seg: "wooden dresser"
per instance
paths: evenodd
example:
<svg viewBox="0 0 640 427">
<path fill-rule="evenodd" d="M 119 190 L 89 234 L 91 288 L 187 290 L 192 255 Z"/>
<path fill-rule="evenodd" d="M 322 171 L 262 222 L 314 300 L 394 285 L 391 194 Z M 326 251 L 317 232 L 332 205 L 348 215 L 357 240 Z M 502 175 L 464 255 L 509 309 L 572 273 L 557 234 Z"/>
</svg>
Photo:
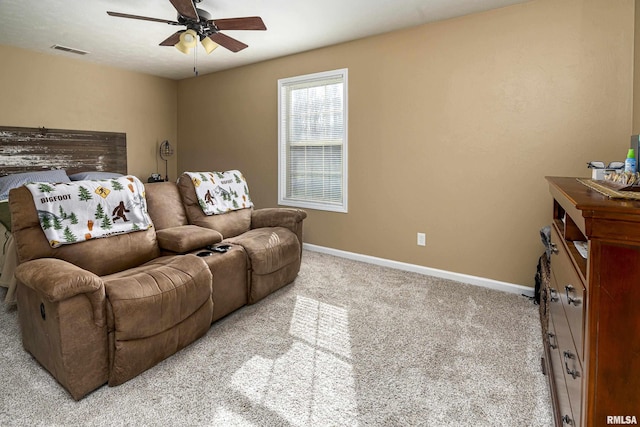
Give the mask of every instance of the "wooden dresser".
<svg viewBox="0 0 640 427">
<path fill-rule="evenodd" d="M 547 177 L 550 192 L 553 198 L 553 219 L 551 229 L 552 252 L 550 280 L 542 292 L 542 305 L 549 315 L 541 317 L 545 351 L 543 365 L 549 381 L 557 426 L 599 426 L 640 423 L 640 201 L 611 199 L 584 185 L 575 178 Z M 584 250 L 588 247 L 587 257 L 582 256 L 578 248 Z"/>
</svg>

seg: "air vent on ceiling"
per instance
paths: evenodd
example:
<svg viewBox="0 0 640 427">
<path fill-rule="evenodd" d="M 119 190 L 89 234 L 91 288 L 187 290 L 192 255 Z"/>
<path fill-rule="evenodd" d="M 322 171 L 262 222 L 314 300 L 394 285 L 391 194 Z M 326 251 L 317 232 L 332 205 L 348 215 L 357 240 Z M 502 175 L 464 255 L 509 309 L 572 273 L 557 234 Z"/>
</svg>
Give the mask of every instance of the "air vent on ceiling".
<svg viewBox="0 0 640 427">
<path fill-rule="evenodd" d="M 63 51 L 80 55 L 85 55 L 89 53 L 89 52 L 78 49 L 68 47 L 56 44 L 54 44 L 51 48 L 57 50 L 59 50 Z"/>
</svg>

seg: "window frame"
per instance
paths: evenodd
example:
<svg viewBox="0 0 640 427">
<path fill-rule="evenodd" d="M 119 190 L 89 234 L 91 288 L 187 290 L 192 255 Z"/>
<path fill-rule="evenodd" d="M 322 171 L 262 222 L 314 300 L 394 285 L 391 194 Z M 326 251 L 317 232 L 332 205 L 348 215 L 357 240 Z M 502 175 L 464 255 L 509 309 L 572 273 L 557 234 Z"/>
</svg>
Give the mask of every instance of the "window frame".
<svg viewBox="0 0 640 427">
<path fill-rule="evenodd" d="M 278 80 L 278 200 L 279 205 L 345 213 L 348 213 L 348 68 L 339 69 L 285 78 Z M 284 93 L 290 86 L 307 85 L 313 86 L 313 81 L 322 84 L 328 80 L 334 80 L 340 77 L 343 86 L 342 91 L 343 104 L 342 109 L 343 126 L 341 182 L 342 199 L 340 203 L 333 203 L 322 201 L 303 200 L 287 196 L 288 178 L 289 145 L 287 139 L 287 133 L 285 117 L 283 117 L 283 108 L 289 107 L 282 105 Z M 328 142 L 323 144 L 309 144 L 313 146 L 324 147 L 335 144 Z"/>
</svg>

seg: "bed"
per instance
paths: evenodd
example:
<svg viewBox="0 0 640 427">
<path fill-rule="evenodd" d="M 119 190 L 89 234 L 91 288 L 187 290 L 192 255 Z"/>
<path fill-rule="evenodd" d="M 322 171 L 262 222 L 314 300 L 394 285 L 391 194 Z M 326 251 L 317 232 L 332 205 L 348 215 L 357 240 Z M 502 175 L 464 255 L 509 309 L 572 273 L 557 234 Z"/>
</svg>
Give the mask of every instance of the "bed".
<svg viewBox="0 0 640 427">
<path fill-rule="evenodd" d="M 10 189 L 21 186 L 26 182 L 38 181 L 49 182 L 64 182 L 72 180 L 93 179 L 102 179 L 127 174 L 126 145 L 126 133 L 106 132 L 0 126 L 0 286 L 7 288 L 5 302 L 11 304 L 15 303 L 15 280 L 13 272 L 17 263 L 17 259 L 11 233 L 11 217 L 9 209 L 8 194 Z"/>
</svg>

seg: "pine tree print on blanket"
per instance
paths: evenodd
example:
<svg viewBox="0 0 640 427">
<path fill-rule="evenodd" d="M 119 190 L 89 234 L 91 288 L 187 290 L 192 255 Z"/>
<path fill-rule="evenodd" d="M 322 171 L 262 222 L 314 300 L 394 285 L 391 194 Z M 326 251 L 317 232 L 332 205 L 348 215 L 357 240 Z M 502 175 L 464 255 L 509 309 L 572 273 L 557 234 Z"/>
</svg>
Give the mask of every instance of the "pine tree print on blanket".
<svg viewBox="0 0 640 427">
<path fill-rule="evenodd" d="M 236 170 L 232 170 L 224 172 L 184 172 L 189 176 L 193 183 L 199 204 L 205 214 L 208 215 L 223 214 L 230 211 L 243 209 L 252 207 L 253 203 L 250 199 L 246 180 L 240 171 Z"/>
<path fill-rule="evenodd" d="M 55 248 L 65 244 L 79 243 L 86 240 L 148 229 L 153 226 L 147 211 L 143 183 L 132 175 L 112 179 L 76 181 L 55 184 L 42 182 L 38 182 L 25 184 L 32 194 L 42 228 L 51 246 Z"/>
</svg>

